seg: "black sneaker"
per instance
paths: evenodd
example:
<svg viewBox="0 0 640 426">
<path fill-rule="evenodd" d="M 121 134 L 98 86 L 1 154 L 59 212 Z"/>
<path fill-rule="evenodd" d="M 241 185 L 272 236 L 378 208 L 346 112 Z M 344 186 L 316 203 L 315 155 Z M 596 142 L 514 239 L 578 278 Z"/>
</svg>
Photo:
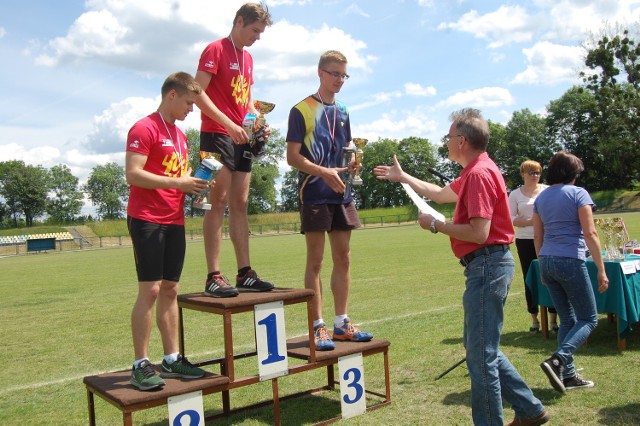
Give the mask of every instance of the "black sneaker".
<svg viewBox="0 0 640 426">
<path fill-rule="evenodd" d="M 563 381 L 564 386 L 567 391 L 569 390 L 586 388 L 590 388 L 594 387 L 594 382 L 585 380 L 578 374 L 573 377 L 569 378 L 565 378 Z"/>
<path fill-rule="evenodd" d="M 557 391 L 563 393 L 565 392 L 565 387 L 562 378 L 562 373 L 563 367 L 559 358 L 554 354 L 552 357 L 542 362 L 540 365 L 542 369 L 547 376 L 553 388 Z"/>
<path fill-rule="evenodd" d="M 238 290 L 232 287 L 226 277 L 222 274 L 218 274 L 213 276 L 206 281 L 204 293 L 205 295 L 217 298 L 225 298 L 238 296 Z"/>
<path fill-rule="evenodd" d="M 243 277 L 237 276 L 236 279 L 236 289 L 241 292 L 263 292 L 270 291 L 274 288 L 274 284 L 261 280 L 258 276 L 255 270 L 249 270 Z"/>
</svg>

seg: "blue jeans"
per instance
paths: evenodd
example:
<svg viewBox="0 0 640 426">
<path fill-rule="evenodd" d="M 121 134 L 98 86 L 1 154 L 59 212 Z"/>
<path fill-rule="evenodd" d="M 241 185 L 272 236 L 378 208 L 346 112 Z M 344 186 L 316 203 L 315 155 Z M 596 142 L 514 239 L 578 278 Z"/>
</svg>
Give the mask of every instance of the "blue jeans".
<svg viewBox="0 0 640 426">
<path fill-rule="evenodd" d="M 594 293 L 586 266 L 585 261 L 574 258 L 551 256 L 540 256 L 539 261 L 542 281 L 546 286 L 559 316 L 560 322 L 558 336 L 558 347 L 555 353 L 563 364 L 563 378 L 575 377 L 574 354 L 579 347 L 583 345 L 597 324 L 597 310 Z"/>
<path fill-rule="evenodd" d="M 499 349 L 500 338 L 504 317 L 503 310 L 515 270 L 515 264 L 511 252 L 507 250 L 477 257 L 465 267 L 466 289 L 463 296 L 464 318 L 464 342 L 466 350 L 466 361 L 471 381 L 472 414 L 475 425 L 503 425 L 502 398 L 511 404 L 517 417 L 523 419 L 534 417 L 542 413 L 545 409 L 508 359 Z"/>
</svg>

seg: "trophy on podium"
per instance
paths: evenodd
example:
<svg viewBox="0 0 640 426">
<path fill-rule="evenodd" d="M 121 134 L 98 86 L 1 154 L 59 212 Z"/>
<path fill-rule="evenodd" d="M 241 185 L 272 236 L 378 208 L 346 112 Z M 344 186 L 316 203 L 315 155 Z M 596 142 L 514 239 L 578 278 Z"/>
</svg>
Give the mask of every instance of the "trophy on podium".
<svg viewBox="0 0 640 426">
<path fill-rule="evenodd" d="M 356 170 L 352 180 L 352 186 L 361 186 L 363 183 L 362 179 L 360 176 L 360 167 L 363 161 L 363 147 L 367 144 L 368 140 L 364 138 L 353 138 L 353 141 L 356 147 L 355 156 Z"/>
<path fill-rule="evenodd" d="M 243 122 L 243 128 L 249 137 L 249 143 L 252 155 L 257 158 L 263 155 L 267 139 L 264 135 L 264 130 L 267 126 L 266 120 L 264 116 L 270 112 L 275 108 L 275 104 L 257 100 L 254 102 L 254 106 L 258 113 L 257 115 L 252 113 L 247 113 Z"/>
</svg>

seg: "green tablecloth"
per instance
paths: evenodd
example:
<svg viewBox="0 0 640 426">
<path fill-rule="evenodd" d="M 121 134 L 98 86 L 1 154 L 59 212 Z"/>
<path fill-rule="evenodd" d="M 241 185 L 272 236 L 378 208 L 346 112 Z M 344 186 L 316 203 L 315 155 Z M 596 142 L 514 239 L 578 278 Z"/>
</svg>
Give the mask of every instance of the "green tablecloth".
<svg viewBox="0 0 640 426">
<path fill-rule="evenodd" d="M 586 264 L 594 291 L 598 313 L 614 313 L 618 318 L 618 334 L 623 340 L 632 329 L 632 324 L 640 322 L 640 271 L 636 270 L 633 274 L 624 274 L 621 265 L 621 261 L 605 261 L 605 268 L 609 281 L 609 289 L 603 293 L 598 292 L 597 269 L 593 261 L 587 259 Z M 553 303 L 546 287 L 541 284 L 538 260 L 534 260 L 531 264 L 525 280 L 532 293 L 532 301 L 540 306 L 552 307 Z M 627 256 L 625 261 L 634 261 L 640 259 L 636 256 Z"/>
</svg>

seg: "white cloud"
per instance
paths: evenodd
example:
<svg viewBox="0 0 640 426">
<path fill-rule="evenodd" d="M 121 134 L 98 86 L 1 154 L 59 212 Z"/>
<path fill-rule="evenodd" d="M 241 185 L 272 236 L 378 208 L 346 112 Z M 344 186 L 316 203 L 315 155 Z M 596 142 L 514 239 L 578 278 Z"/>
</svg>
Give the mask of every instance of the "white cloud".
<svg viewBox="0 0 640 426">
<path fill-rule="evenodd" d="M 437 92 L 435 87 L 431 86 L 425 87 L 418 83 L 413 83 L 409 82 L 404 84 L 405 93 L 408 95 L 418 96 L 425 97 L 430 97 L 435 96 Z"/>
<path fill-rule="evenodd" d="M 535 44 L 532 48 L 523 49 L 523 53 L 527 59 L 528 65 L 526 70 L 516 75 L 511 83 L 516 84 L 540 84 L 551 85 L 563 82 L 578 82 L 578 73 L 581 68 L 584 68 L 584 51 L 581 47 L 573 46 L 565 46 L 551 43 L 546 41 Z"/>
<path fill-rule="evenodd" d="M 502 6 L 493 12 L 482 15 L 475 10 L 465 13 L 457 22 L 441 23 L 438 27 L 439 30 L 449 29 L 458 31 L 471 33 L 477 38 L 489 40 L 488 48 L 496 48 L 513 43 L 522 43 L 531 41 L 536 30 L 542 23 L 540 17 L 532 16 L 522 6 Z"/>
<path fill-rule="evenodd" d="M 636 0 L 539 0 L 538 4 L 548 10 L 551 28 L 545 35 L 546 39 L 561 42 L 571 41 L 578 42 L 583 41 L 586 33 L 599 31 L 606 22 L 626 24 L 637 22 L 640 16 L 640 3 Z"/>
<path fill-rule="evenodd" d="M 435 108 L 441 108 L 446 107 L 450 108 L 469 107 L 479 108 L 490 107 L 497 107 L 514 104 L 515 100 L 508 89 L 497 87 L 486 87 L 457 93 L 438 103 Z"/>
<path fill-rule="evenodd" d="M 392 111 L 384 114 L 379 118 L 370 122 L 352 125 L 352 135 L 355 137 L 363 137 L 375 142 L 379 137 L 399 140 L 411 136 L 424 137 L 437 131 L 439 124 L 425 113 L 426 108 L 422 107 L 418 107 L 413 110 L 397 111 Z"/>
<path fill-rule="evenodd" d="M 6 33 L 6 29 L 4 27 L 0 27 L 0 39 L 4 37 Z"/>
<path fill-rule="evenodd" d="M 413 83 L 409 82 L 404 84 L 404 91 L 380 92 L 371 95 L 369 100 L 357 104 L 349 108 L 352 111 L 360 110 L 378 105 L 387 103 L 404 96 L 423 97 L 432 97 L 436 95 L 436 89 L 432 86 L 425 87 L 418 83 Z"/>
<path fill-rule="evenodd" d="M 88 150 L 97 153 L 109 153 L 123 151 L 128 132 L 135 122 L 152 112 L 156 110 L 160 102 L 159 98 L 155 99 L 135 97 L 129 97 L 120 102 L 112 104 L 98 116 L 94 117 L 94 127 L 85 145 Z"/>
<path fill-rule="evenodd" d="M 370 18 L 371 15 L 367 13 L 360 7 L 354 3 L 350 5 L 349 5 L 343 13 L 345 15 L 351 15 L 349 14 L 361 16 L 366 18 Z"/>
<path fill-rule="evenodd" d="M 78 18 L 70 29 L 66 37 L 57 37 L 49 43 L 49 47 L 55 52 L 51 55 L 44 54 L 36 58 L 36 64 L 55 66 L 65 57 L 70 56 L 85 58 L 100 56 L 117 56 L 137 53 L 138 46 L 126 44 L 125 37 L 130 30 L 121 25 L 116 17 L 109 11 L 104 10 L 95 12 L 93 11 L 85 13 Z"/>
</svg>

